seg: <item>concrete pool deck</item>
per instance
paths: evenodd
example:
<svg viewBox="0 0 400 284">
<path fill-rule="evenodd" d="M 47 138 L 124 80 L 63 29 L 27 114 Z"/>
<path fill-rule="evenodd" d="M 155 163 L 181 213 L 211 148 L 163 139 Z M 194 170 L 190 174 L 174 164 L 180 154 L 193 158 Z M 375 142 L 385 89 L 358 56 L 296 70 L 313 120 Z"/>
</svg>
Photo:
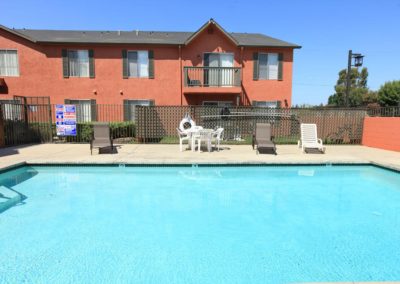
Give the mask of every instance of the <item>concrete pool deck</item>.
<svg viewBox="0 0 400 284">
<path fill-rule="evenodd" d="M 9 147 L 0 149 L 0 169 L 5 169 L 9 167 L 23 163 L 34 164 L 80 163 L 91 164 L 106 164 L 111 163 L 118 164 L 122 163 L 133 164 L 203 164 L 207 163 L 216 164 L 305 164 L 345 163 L 347 164 L 370 163 L 394 169 L 400 170 L 400 152 L 390 151 L 356 145 L 328 145 L 325 154 L 304 154 L 294 145 L 277 145 L 277 151 L 278 155 L 264 154 L 257 155 L 250 145 L 222 145 L 221 151 L 203 152 L 179 151 L 179 145 L 141 144 L 129 144 L 117 145 L 117 154 L 98 154 L 97 150 L 90 156 L 89 144 L 38 144 Z"/>
</svg>

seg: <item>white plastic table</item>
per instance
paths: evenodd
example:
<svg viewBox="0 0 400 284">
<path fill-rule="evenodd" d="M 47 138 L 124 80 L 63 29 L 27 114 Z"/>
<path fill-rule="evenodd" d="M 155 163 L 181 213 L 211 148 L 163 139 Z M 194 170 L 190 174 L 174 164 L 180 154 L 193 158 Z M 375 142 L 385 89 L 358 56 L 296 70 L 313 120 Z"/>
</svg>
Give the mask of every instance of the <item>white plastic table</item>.
<svg viewBox="0 0 400 284">
<path fill-rule="evenodd" d="M 196 126 L 198 127 L 194 127 L 186 131 L 191 138 L 191 148 L 193 153 L 195 150 L 195 144 L 196 140 L 200 140 L 200 143 L 198 151 L 200 152 L 201 142 L 201 140 L 206 140 L 207 142 L 207 146 L 208 152 L 211 152 L 211 144 L 212 134 L 214 130 L 212 129 L 204 129 L 200 126 Z"/>
</svg>

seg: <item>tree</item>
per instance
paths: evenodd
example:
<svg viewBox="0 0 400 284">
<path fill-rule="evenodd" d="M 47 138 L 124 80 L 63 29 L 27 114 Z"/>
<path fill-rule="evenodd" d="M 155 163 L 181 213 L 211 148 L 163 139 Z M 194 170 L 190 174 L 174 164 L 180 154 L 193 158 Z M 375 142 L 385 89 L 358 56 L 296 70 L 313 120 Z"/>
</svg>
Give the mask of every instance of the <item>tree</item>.
<svg viewBox="0 0 400 284">
<path fill-rule="evenodd" d="M 368 103 L 372 103 L 375 101 L 370 101 L 375 97 L 370 92 L 367 86 L 368 76 L 368 71 L 365 67 L 359 72 L 357 68 L 352 68 L 350 75 L 350 89 L 348 101 L 349 105 L 354 107 L 356 106 L 367 105 Z M 338 75 L 339 77 L 335 86 L 335 94 L 331 95 L 328 99 L 328 105 L 335 106 L 345 106 L 346 101 L 345 98 L 346 90 L 347 74 L 347 70 L 343 68 Z"/>
<path fill-rule="evenodd" d="M 400 104 L 400 80 L 396 80 L 398 81 L 391 81 L 387 82 L 382 86 L 380 88 L 378 92 L 378 100 L 380 105 L 383 106 L 399 106 Z"/>
</svg>

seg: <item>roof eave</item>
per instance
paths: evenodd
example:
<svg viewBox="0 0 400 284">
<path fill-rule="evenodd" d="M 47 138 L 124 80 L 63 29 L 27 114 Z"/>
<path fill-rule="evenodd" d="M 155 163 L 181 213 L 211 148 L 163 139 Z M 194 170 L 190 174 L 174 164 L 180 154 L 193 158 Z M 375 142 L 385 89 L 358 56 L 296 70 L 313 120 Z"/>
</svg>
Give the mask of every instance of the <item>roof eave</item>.
<svg viewBox="0 0 400 284">
<path fill-rule="evenodd" d="M 27 40 L 34 43 L 37 43 L 37 41 L 33 39 L 32 38 L 20 33 L 13 29 L 11 29 L 5 26 L 1 25 L 0 24 L 0 29 L 1 29 L 12 34 Z"/>
<path fill-rule="evenodd" d="M 78 45 L 82 44 L 97 45 L 162 45 L 177 46 L 185 44 L 183 43 L 148 43 L 142 42 L 144 43 L 132 42 L 81 42 L 61 41 L 37 41 L 38 44 L 57 45 Z"/>
<path fill-rule="evenodd" d="M 303 46 L 293 45 L 294 46 L 284 45 L 280 46 L 276 45 L 254 45 L 248 44 L 250 45 L 245 44 L 241 44 L 237 46 L 240 47 L 249 47 L 266 48 L 286 48 L 297 49 L 301 49 L 302 47 Z"/>
</svg>

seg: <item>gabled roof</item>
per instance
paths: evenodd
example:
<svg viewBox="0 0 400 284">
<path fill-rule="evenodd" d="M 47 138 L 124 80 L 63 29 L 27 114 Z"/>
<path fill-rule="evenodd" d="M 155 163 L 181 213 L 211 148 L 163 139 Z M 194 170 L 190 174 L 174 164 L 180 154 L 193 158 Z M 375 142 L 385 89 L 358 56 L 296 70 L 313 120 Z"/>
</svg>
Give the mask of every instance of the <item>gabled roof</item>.
<svg viewBox="0 0 400 284">
<path fill-rule="evenodd" d="M 238 43 L 236 39 L 230 34 L 223 29 L 218 23 L 211 18 L 208 22 L 207 22 L 195 32 L 186 39 L 185 44 L 186 45 L 188 44 L 194 39 L 207 28 L 212 25 L 216 26 L 222 33 L 236 45 L 238 45 Z"/>
<path fill-rule="evenodd" d="M 62 43 L 67 44 L 143 44 L 166 45 L 184 45 L 188 44 L 200 33 L 210 25 L 213 24 L 237 46 L 272 47 L 302 48 L 298 45 L 267 36 L 262 34 L 248 33 L 228 33 L 216 22 L 212 18 L 199 29 L 195 32 L 141 31 L 88 31 L 66 30 L 43 30 L 21 29 L 13 29 L 0 25 L 0 29 L 4 30 L 15 35 L 35 43 L 54 44 Z"/>
</svg>

